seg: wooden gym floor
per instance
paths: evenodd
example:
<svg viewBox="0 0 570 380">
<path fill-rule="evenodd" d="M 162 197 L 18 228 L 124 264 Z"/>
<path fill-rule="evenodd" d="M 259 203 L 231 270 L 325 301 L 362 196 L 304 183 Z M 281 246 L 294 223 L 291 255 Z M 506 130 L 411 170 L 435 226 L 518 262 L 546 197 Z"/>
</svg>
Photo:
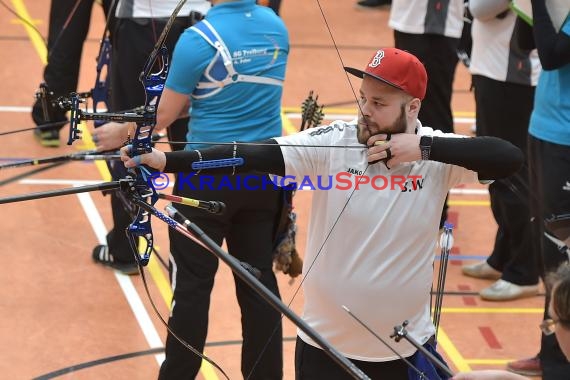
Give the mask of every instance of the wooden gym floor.
<svg viewBox="0 0 570 380">
<path fill-rule="evenodd" d="M 153 312 L 139 276 L 125 276 L 94 264 L 90 256 L 93 247 L 103 242 L 107 228 L 112 224 L 108 199 L 97 192 L 0 205 L 0 238 L 4 246 L 0 259 L 0 379 L 56 378 L 71 379 L 156 379 L 166 330 Z M 503 303 L 483 302 L 476 293 L 491 282 L 461 276 L 460 265 L 484 259 L 491 252 L 496 227 L 490 211 L 487 191 L 483 185 L 453 189 L 450 202 L 455 241 L 449 266 L 439 335 L 440 349 L 454 371 L 485 368 L 502 368 L 507 361 L 534 355 L 540 345 L 538 325 L 542 318 L 543 296 Z M 314 91 L 325 106 L 326 120 L 355 116 L 355 96 L 341 67 L 345 65 L 362 66 L 376 48 L 393 45 L 391 30 L 387 26 L 388 10 L 359 11 L 354 8 L 355 0 L 321 0 L 322 13 L 316 0 L 284 0 L 281 12 L 290 32 L 291 50 L 283 101 L 286 134 L 299 127 L 299 107 L 310 91 Z M 33 126 L 30 115 L 34 92 L 40 82 L 46 53 L 38 35 L 4 8 L 0 6 L 0 80 L 4 89 L 0 94 L 0 133 Z M 212 298 L 207 354 L 227 372 L 231 379 L 240 379 L 240 318 L 229 268 L 221 264 Z M 33 168 L 0 170 L 0 197 L 95 183 L 108 178 L 104 164 L 72 162 L 32 175 L 23 175 Z M 44 157 L 74 152 L 91 147 L 89 139 L 67 147 L 63 132 L 61 148 L 42 148 L 29 132 L 0 136 L 0 161 L 5 162 L 18 158 Z M 464 66 L 458 66 L 453 101 L 457 132 L 468 134 L 474 121 L 473 95 L 469 92 L 470 76 Z M 79 91 L 92 89 L 95 76 L 95 59 L 104 23 L 100 7 L 95 6 L 89 37 L 83 53 Z M 161 314 L 166 317 L 171 294 L 165 269 L 154 259 L 146 269 L 151 295 Z M 32 23 L 46 36 L 49 10 L 49 1 L 3 0 L 6 4 Z M 294 199 L 299 225 L 297 247 L 303 252 L 311 191 L 299 191 Z M 284 321 L 285 379 L 294 379 L 293 359 L 295 328 L 289 321 Z M 169 255 L 166 225 L 153 221 L 155 240 L 163 259 Z M 287 305 L 299 287 L 299 278 L 290 285 L 288 276 L 278 273 L 282 297 Z M 209 380 L 222 378 L 221 374 L 205 365 L 200 376 Z M 291 309 L 300 312 L 303 295 L 294 298 Z M 357 92 L 359 81 L 350 79 Z M 338 48 L 337 55 L 327 24 Z"/>
</svg>

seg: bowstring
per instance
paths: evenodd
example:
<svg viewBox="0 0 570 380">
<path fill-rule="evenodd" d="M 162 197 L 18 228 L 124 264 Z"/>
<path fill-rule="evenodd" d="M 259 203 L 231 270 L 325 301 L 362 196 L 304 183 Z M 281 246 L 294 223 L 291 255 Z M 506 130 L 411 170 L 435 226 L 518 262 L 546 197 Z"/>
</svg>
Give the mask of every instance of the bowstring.
<svg viewBox="0 0 570 380">
<path fill-rule="evenodd" d="M 302 288 L 302 286 L 309 275 L 317 260 L 320 256 L 325 246 L 332 234 L 341 217 L 352 198 L 356 190 L 356 186 L 352 190 L 333 223 L 320 247 L 312 261 L 308 266 L 307 272 L 302 275 L 300 283 L 297 286 L 287 306 L 290 307 Z M 348 74 L 344 69 L 344 63 L 331 29 L 329 25 L 324 11 L 319 0 L 315 0 L 318 6 L 329 35 L 332 41 L 343 71 L 348 82 L 351 90 L 356 101 L 360 113 L 363 114 L 360 102 L 358 100 L 354 87 L 350 81 Z M 274 336 L 283 320 L 283 315 L 281 315 L 280 322 L 275 327 L 257 360 L 253 367 L 255 368 L 273 336 Z M 363 176 L 365 174 L 370 166 L 368 162 L 363 172 Z M 253 369 L 247 378 L 248 380 L 253 372 Z M 360 149 L 366 149 L 366 147 L 356 147 Z M 348 146 L 346 147 L 336 147 L 346 149 Z M 325 146 L 330 148 L 330 146 Z"/>
</svg>

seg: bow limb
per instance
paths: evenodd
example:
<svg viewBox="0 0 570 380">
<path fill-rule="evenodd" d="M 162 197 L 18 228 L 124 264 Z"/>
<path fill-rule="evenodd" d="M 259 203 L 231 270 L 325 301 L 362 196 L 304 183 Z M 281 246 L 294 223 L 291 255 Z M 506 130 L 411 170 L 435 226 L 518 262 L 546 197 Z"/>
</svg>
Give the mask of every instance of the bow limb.
<svg viewBox="0 0 570 380">
<path fill-rule="evenodd" d="M 134 135 L 130 143 L 132 147 L 130 153 L 132 158 L 152 151 L 152 134 L 156 124 L 156 114 L 169 70 L 169 63 L 168 52 L 165 44 L 167 36 L 180 10 L 187 0 L 180 0 L 169 19 L 144 66 L 139 78 L 144 87 L 145 93 L 145 103 L 140 120 L 136 121 L 136 127 Z M 141 166 L 129 170 L 129 175 L 132 179 L 132 183 L 128 193 L 134 205 L 138 208 L 136 217 L 126 230 L 131 247 L 140 266 L 145 266 L 148 262 L 154 246 L 151 219 L 152 214 L 159 216 L 154 206 L 159 197 L 151 179 L 152 173 L 146 168 Z M 175 334 L 164 320 L 160 317 L 170 333 L 182 344 L 193 353 L 210 363 L 224 375 L 226 379 L 230 379 L 218 364 Z M 142 238 L 144 245 L 140 250 L 137 244 Z M 160 316 L 153 302 L 150 302 L 156 313 Z M 144 273 L 141 267 L 141 272 L 144 281 Z M 146 288 L 149 298 L 150 294 Z"/>
<path fill-rule="evenodd" d="M 165 46 L 166 37 L 179 12 L 187 0 L 180 0 L 163 30 L 143 68 L 139 78 L 144 87 L 145 93 L 145 103 L 141 120 L 136 122 L 136 127 L 132 142 L 131 156 L 135 157 L 152 151 L 152 133 L 156 124 L 156 113 L 164 87 L 169 68 L 168 52 Z M 128 228 L 127 234 L 134 250 L 137 246 L 137 238 L 141 238 L 146 242 L 140 253 L 136 249 L 135 255 L 142 266 L 146 265 L 149 261 L 153 246 L 153 236 L 149 212 L 140 207 L 134 221 Z M 158 199 L 158 195 L 150 179 L 150 172 L 147 168 L 139 167 L 130 170 L 130 174 L 134 179 L 134 183 L 132 195 L 150 205 L 154 205 Z M 152 72 L 155 66 L 159 71 Z"/>
<path fill-rule="evenodd" d="M 93 110 L 96 114 L 99 103 L 104 103 L 106 110 L 110 109 L 108 95 L 109 97 L 109 75 L 111 59 L 111 46 L 109 25 L 112 18 L 112 14 L 115 10 L 116 0 L 112 0 L 112 1 L 109 7 L 104 29 L 99 48 L 99 52 L 97 57 L 96 74 L 95 85 L 91 91 L 91 95 L 93 103 Z M 95 127 L 101 126 L 105 122 L 96 120 L 94 123 Z M 105 70 L 105 79 L 101 79 L 104 68 Z"/>
</svg>

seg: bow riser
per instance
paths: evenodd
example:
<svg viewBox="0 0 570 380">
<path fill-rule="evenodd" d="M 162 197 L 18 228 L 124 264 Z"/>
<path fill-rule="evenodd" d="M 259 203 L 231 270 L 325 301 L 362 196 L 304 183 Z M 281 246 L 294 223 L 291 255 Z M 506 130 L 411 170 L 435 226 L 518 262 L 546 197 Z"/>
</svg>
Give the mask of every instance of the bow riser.
<svg viewBox="0 0 570 380">
<path fill-rule="evenodd" d="M 91 92 L 91 96 L 93 100 L 93 108 L 95 114 L 99 104 L 103 103 L 108 110 L 109 108 L 108 98 L 109 86 L 109 77 L 108 73 L 111 60 L 111 44 L 109 38 L 107 36 L 102 40 L 99 55 L 97 60 L 96 73 L 97 71 L 95 85 Z M 94 123 L 96 128 L 106 122 L 97 120 Z M 107 74 L 104 80 L 100 80 L 105 67 L 107 71 Z"/>
</svg>

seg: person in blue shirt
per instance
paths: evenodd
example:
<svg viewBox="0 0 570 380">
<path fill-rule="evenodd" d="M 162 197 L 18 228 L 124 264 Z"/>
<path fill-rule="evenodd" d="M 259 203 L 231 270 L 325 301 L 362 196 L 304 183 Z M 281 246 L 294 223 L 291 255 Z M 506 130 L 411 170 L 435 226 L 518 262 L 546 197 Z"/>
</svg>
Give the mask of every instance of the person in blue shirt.
<svg viewBox="0 0 570 380">
<path fill-rule="evenodd" d="M 533 34 L 543 70 L 540 76 L 535 95 L 534 107 L 530 122 L 529 135 L 530 192 L 535 195 L 531 207 L 531 214 L 533 222 L 533 241 L 537 246 L 534 252 L 540 252 L 539 259 L 543 260 L 541 269 L 544 274 L 556 269 L 560 264 L 568 259 L 545 235 L 544 220 L 553 216 L 570 213 L 570 27 L 570 8 L 562 14 L 549 14 L 544 0 L 532 0 L 533 22 Z M 537 358 L 517 361 L 508 364 L 508 369 L 521 373 L 532 366 L 542 371 L 542 379 L 547 380 L 570 378 L 570 365 L 564 356 L 555 338 L 551 335 L 542 335 L 540 352 Z M 546 296 L 545 318 L 549 318 L 547 308 L 550 298 Z M 561 25 L 554 25 L 554 18 L 562 17 Z"/>
<path fill-rule="evenodd" d="M 200 142 L 252 141 L 282 135 L 281 100 L 289 48 L 288 32 L 282 19 L 270 8 L 256 4 L 256 0 L 213 0 L 205 19 L 182 33 L 176 43 L 166 84 L 158 107 L 156 130 L 165 129 L 181 118 L 189 115 L 187 140 L 195 143 L 186 145 L 188 151 L 204 146 Z M 237 190 L 240 184 L 236 180 L 219 187 L 222 177 L 215 177 L 214 182 L 205 188 L 200 183 L 202 177 L 179 172 L 180 181 L 175 184 L 174 194 L 197 199 L 223 201 L 227 207 L 222 215 L 214 215 L 186 206 L 176 206 L 179 212 L 196 224 L 220 245 L 225 240 L 230 254 L 260 271 L 260 281 L 278 297 L 279 292 L 272 266 L 274 240 L 283 194 L 272 185 L 256 188 L 256 184 Z M 207 334 L 210 297 L 218 264 L 217 258 L 190 240 L 174 232 L 170 234 L 170 273 L 173 290 L 173 300 L 169 326 L 176 334 L 198 350 L 203 351 Z M 282 378 L 283 367 L 281 315 L 236 277 L 236 294 L 242 315 L 242 372 L 244 378 L 269 380 Z M 159 379 L 196 378 L 203 360 L 169 335 L 166 341 L 166 358 L 160 369 Z M 97 148 L 103 150 L 118 147 L 127 140 L 130 123 L 111 123 L 97 129 Z"/>
<path fill-rule="evenodd" d="M 163 128 L 188 111 L 188 101 L 191 100 L 189 129 L 187 151 L 204 147 L 203 142 L 253 141 L 281 135 L 281 99 L 289 48 L 288 32 L 284 23 L 271 9 L 255 4 L 255 0 L 226 1 L 212 0 L 213 6 L 203 21 L 186 30 L 178 41 L 173 54 L 172 64 L 157 114 L 157 129 Z M 212 215 L 188 206 L 176 206 L 181 213 L 197 225 L 219 244 L 225 239 L 230 254 L 261 271 L 260 281 L 275 294 L 279 296 L 276 278 L 272 269 L 272 252 L 276 220 L 280 209 L 281 192 L 272 186 L 254 186 L 239 189 L 235 177 L 221 186 L 222 177 L 215 177 L 211 188 L 202 188 L 199 175 L 176 182 L 174 191 L 177 195 L 200 199 L 223 201 L 227 206 L 223 215 Z M 203 350 L 207 333 L 210 296 L 219 259 L 189 239 L 172 230 L 170 235 L 171 259 L 171 277 L 174 293 L 169 327 L 198 350 Z M 282 378 L 282 338 L 281 315 L 236 276 L 236 294 L 242 315 L 242 373 L 244 378 L 269 380 Z M 166 359 L 160 369 L 159 379 L 195 378 L 199 370 L 202 359 L 190 352 L 169 334 L 166 343 Z"/>
<path fill-rule="evenodd" d="M 167 21 L 179 0 L 167 0 L 151 2 L 144 0 L 118 0 L 113 14 L 114 26 L 112 30 L 112 48 L 109 72 L 110 84 L 108 107 L 110 112 L 119 112 L 132 109 L 145 103 L 145 92 L 139 78 L 144 65 Z M 92 258 L 95 263 L 114 269 L 124 274 L 132 275 L 139 274 L 139 268 L 124 230 L 133 222 L 132 212 L 119 192 L 109 192 L 113 219 L 113 224 L 106 236 L 106 244 L 97 244 L 92 251 Z M 166 44 L 170 54 L 179 36 L 198 19 L 209 10 L 210 4 L 205 0 L 194 0 L 186 3 L 180 11 L 167 36 Z M 112 151 L 122 146 L 127 137 L 123 135 L 124 126 L 114 121 L 95 128 L 92 133 L 93 140 L 98 150 L 102 152 Z M 187 119 L 181 118 L 175 121 L 168 129 L 169 140 L 182 141 L 187 131 Z M 118 179 L 126 176 L 125 168 L 110 160 L 108 166 L 113 178 Z M 171 149 L 184 148 L 179 146 L 173 146 Z"/>
</svg>

